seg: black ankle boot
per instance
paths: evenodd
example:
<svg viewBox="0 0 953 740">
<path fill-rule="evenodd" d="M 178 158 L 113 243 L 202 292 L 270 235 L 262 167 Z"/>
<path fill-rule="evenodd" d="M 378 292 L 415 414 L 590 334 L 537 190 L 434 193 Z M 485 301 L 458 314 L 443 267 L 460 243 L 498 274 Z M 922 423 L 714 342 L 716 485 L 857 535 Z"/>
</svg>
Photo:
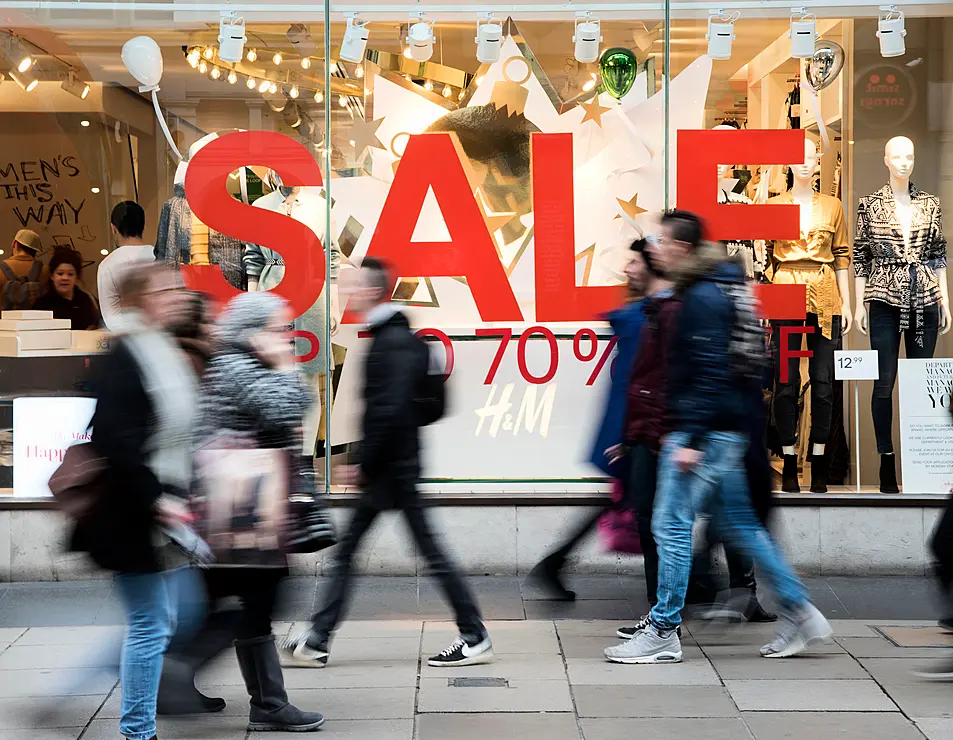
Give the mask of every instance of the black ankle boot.
<svg viewBox="0 0 953 740">
<path fill-rule="evenodd" d="M 766 611 L 760 603 L 754 590 L 752 590 L 744 616 L 749 623 L 768 623 L 777 621 L 777 615 Z"/>
<path fill-rule="evenodd" d="M 829 459 L 825 452 L 823 456 L 813 455 L 811 462 L 811 482 L 810 491 L 813 493 L 828 493 Z"/>
<path fill-rule="evenodd" d="M 576 593 L 565 586 L 562 579 L 562 573 L 566 560 L 565 556 L 557 552 L 546 557 L 533 568 L 529 575 L 529 579 L 542 589 L 554 600 L 567 601 L 575 601 Z"/>
<path fill-rule="evenodd" d="M 798 475 L 798 462 L 797 455 L 791 455 L 785 454 L 783 457 L 782 484 L 782 491 L 788 493 L 800 493 L 800 489 Z"/>
<path fill-rule="evenodd" d="M 900 493 L 896 472 L 896 459 L 894 454 L 880 454 L 880 492 L 894 494 Z"/>
</svg>

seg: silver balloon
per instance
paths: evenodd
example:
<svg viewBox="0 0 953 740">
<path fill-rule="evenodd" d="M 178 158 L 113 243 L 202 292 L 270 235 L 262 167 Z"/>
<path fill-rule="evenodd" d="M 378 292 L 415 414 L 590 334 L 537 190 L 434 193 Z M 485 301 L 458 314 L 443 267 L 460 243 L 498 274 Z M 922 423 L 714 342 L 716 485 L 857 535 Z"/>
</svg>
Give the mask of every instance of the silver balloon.
<svg viewBox="0 0 953 740">
<path fill-rule="evenodd" d="M 809 83 L 817 93 L 833 83 L 843 69 L 845 58 L 844 50 L 840 45 L 832 41 L 822 39 L 816 42 L 814 54 L 807 63 L 806 76 Z"/>
</svg>

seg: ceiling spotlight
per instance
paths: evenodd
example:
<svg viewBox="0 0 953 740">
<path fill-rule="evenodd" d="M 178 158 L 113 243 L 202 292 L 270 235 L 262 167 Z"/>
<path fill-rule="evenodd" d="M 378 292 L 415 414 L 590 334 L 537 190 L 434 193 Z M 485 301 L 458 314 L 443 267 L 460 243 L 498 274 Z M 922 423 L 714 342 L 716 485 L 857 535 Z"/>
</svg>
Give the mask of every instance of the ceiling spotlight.
<svg viewBox="0 0 953 740">
<path fill-rule="evenodd" d="M 246 81 L 246 87 L 250 90 L 254 90 L 257 84 L 256 81 L 253 77 L 249 76 Z"/>
<path fill-rule="evenodd" d="M 31 55 L 27 54 L 21 58 L 17 66 L 17 71 L 21 73 L 25 73 L 34 65 L 35 61 Z"/>
<path fill-rule="evenodd" d="M 192 48 L 189 52 L 186 58 L 188 63 L 193 69 L 197 67 L 201 58 L 201 54 L 198 48 Z"/>
<path fill-rule="evenodd" d="M 432 57 L 434 40 L 433 21 L 429 22 L 424 21 L 422 14 L 413 14 L 412 17 L 417 18 L 417 22 L 410 26 L 406 40 L 411 58 L 418 62 L 426 62 Z"/>
<path fill-rule="evenodd" d="M 741 17 L 739 12 L 728 14 L 721 10 L 712 10 L 709 15 L 706 39 L 708 43 L 708 55 L 714 60 L 727 60 L 731 58 L 732 48 L 732 42 L 736 37 L 734 33 L 734 23 Z"/>
<path fill-rule="evenodd" d="M 221 70 L 216 66 L 211 69 L 210 75 L 211 79 L 216 80 L 220 79 L 221 75 Z"/>
<path fill-rule="evenodd" d="M 278 86 L 273 80 L 270 84 L 268 89 L 271 94 L 276 94 L 278 91 Z"/>
<path fill-rule="evenodd" d="M 100 254 L 104 256 L 108 255 L 109 254 L 109 250 L 104 248 L 100 250 Z"/>
<path fill-rule="evenodd" d="M 85 100 L 90 92 L 90 88 L 89 84 L 76 78 L 74 71 L 70 70 L 67 77 L 61 85 L 62 89 L 80 99 Z"/>
<path fill-rule="evenodd" d="M 266 80 L 262 80 L 258 87 L 259 93 L 264 93 L 268 91 L 271 83 L 269 80 L 265 79 Z"/>
<path fill-rule="evenodd" d="M 98 194 L 102 191 L 101 190 L 99 187 L 95 187 L 95 186 L 91 188 L 91 192 L 94 194 Z"/>
<path fill-rule="evenodd" d="M 88 127 L 91 125 L 89 120 L 80 120 L 80 125 L 83 127 Z"/>
<path fill-rule="evenodd" d="M 237 83 L 238 77 L 237 73 L 232 69 L 227 76 L 227 80 L 229 84 L 233 85 Z"/>
<path fill-rule="evenodd" d="M 585 82 L 583 86 L 583 91 L 588 92 L 592 90 L 596 87 L 596 79 L 590 79 Z"/>
<path fill-rule="evenodd" d="M 245 58 L 250 63 L 256 62 L 258 58 L 257 51 L 253 48 L 248 51 Z"/>
<path fill-rule="evenodd" d="M 574 45 L 574 57 L 578 63 L 594 63 L 599 57 L 599 45 L 602 40 L 600 22 L 598 18 L 593 18 L 589 10 L 578 14 L 575 24 L 575 33 L 573 37 Z"/>
<path fill-rule="evenodd" d="M 288 99 L 284 94 L 276 92 L 274 94 L 269 88 L 263 95 L 263 97 L 273 111 L 278 112 L 284 111 L 288 103 Z"/>
<path fill-rule="evenodd" d="M 24 72 L 16 71 L 11 71 L 10 74 L 11 78 L 26 92 L 30 92 L 36 88 L 38 84 L 38 79 L 29 71 Z"/>
<path fill-rule="evenodd" d="M 434 87 L 433 83 L 429 80 L 427 80 L 424 85 L 424 89 L 429 92 L 433 91 Z"/>
<path fill-rule="evenodd" d="M 338 99 L 338 102 L 339 106 L 343 107 L 347 107 L 347 103 L 348 103 L 346 96 L 342 95 L 340 95 Z"/>
<path fill-rule="evenodd" d="M 310 57 L 306 56 L 301 58 L 300 63 L 301 67 L 306 70 L 310 69 L 312 65 L 312 61 Z"/>
<path fill-rule="evenodd" d="M 321 103 L 324 101 L 324 97 L 323 92 L 319 90 L 315 92 L 314 97 L 314 101 L 317 103 Z"/>
<path fill-rule="evenodd" d="M 245 33 L 245 20 L 232 11 L 221 10 L 220 31 L 218 38 L 219 46 L 219 58 L 223 61 L 231 63 L 239 62 L 243 59 L 244 45 L 247 40 Z"/>
<path fill-rule="evenodd" d="M 449 86 L 445 86 L 443 89 L 442 93 L 443 97 L 448 98 L 452 97 L 452 90 Z"/>
<path fill-rule="evenodd" d="M 297 99 L 299 96 L 299 90 L 297 86 L 293 85 L 290 89 L 288 95 L 293 99 Z"/>
<path fill-rule="evenodd" d="M 789 36 L 791 40 L 791 58 L 806 59 L 813 57 L 815 49 L 815 43 L 818 37 L 816 29 L 816 16 L 812 13 L 806 13 L 803 8 L 792 8 Z"/>
<path fill-rule="evenodd" d="M 898 9 L 896 5 L 881 6 L 878 27 L 877 36 L 880 43 L 881 55 L 886 58 L 901 56 L 905 54 L 905 40 L 906 32 L 903 12 Z"/>
<path fill-rule="evenodd" d="M 502 26 L 498 23 L 493 22 L 491 13 L 486 15 L 486 22 L 477 24 L 477 33 L 475 40 L 477 47 L 476 57 L 482 64 L 492 64 L 499 59 L 502 46 Z"/>
<path fill-rule="evenodd" d="M 207 47 L 202 51 L 202 56 L 205 60 L 210 61 L 214 58 L 214 49 L 211 47 Z"/>
<path fill-rule="evenodd" d="M 202 60 L 199 64 L 198 66 L 198 70 L 201 74 L 205 74 L 208 70 L 208 65 L 206 61 Z"/>
<path fill-rule="evenodd" d="M 353 15 L 347 19 L 345 31 L 339 54 L 340 58 L 346 61 L 356 63 L 363 62 L 370 32 L 357 15 Z"/>
<path fill-rule="evenodd" d="M 297 105 L 293 105 L 284 109 L 283 118 L 286 124 L 292 128 L 296 129 L 301 126 L 302 120 L 301 113 Z"/>
<path fill-rule="evenodd" d="M 364 70 L 363 66 L 359 65 L 354 69 L 354 74 L 356 78 L 360 79 L 364 77 Z"/>
<path fill-rule="evenodd" d="M 272 59 L 273 63 L 277 66 L 282 64 L 283 57 L 280 51 L 274 53 L 274 55 Z"/>
</svg>

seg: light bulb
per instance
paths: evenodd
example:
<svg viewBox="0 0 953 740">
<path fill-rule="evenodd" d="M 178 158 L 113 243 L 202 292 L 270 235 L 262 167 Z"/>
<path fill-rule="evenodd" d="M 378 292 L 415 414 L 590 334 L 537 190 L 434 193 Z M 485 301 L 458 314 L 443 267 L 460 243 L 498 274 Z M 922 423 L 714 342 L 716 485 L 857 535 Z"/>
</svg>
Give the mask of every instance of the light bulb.
<svg viewBox="0 0 953 740">
<path fill-rule="evenodd" d="M 584 84 L 582 89 L 587 92 L 592 90 L 595 88 L 596 84 L 595 80 L 590 79 Z"/>
<path fill-rule="evenodd" d="M 458 100 L 462 101 L 464 99 L 465 95 L 465 90 L 461 90 L 458 96 Z"/>
<path fill-rule="evenodd" d="M 19 63 L 17 68 L 19 72 L 23 73 L 29 70 L 33 66 L 34 62 L 33 58 L 28 55 L 23 57 Z"/>
<path fill-rule="evenodd" d="M 475 85 L 478 86 L 482 83 L 483 79 L 484 79 L 483 76 L 478 76 L 474 81 Z"/>
<path fill-rule="evenodd" d="M 234 70 L 229 72 L 227 79 L 228 83 L 233 85 L 237 83 L 238 78 L 237 74 Z"/>
<path fill-rule="evenodd" d="M 429 80 L 427 80 L 424 85 L 424 89 L 429 92 L 432 91 L 434 87 L 432 82 Z"/>
<path fill-rule="evenodd" d="M 290 89 L 289 92 L 289 96 L 293 99 L 297 99 L 299 96 L 299 90 L 297 86 L 293 85 Z"/>
<path fill-rule="evenodd" d="M 198 70 L 201 74 L 205 74 L 208 70 L 208 65 L 204 60 L 200 62 L 198 66 Z"/>
<path fill-rule="evenodd" d="M 192 68 L 197 68 L 201 55 L 197 48 L 190 51 L 187 56 L 187 60 Z"/>
<path fill-rule="evenodd" d="M 104 249 L 106 248 L 100 250 L 100 254 L 104 256 L 108 255 L 109 253 L 108 249 Z"/>
<path fill-rule="evenodd" d="M 355 77 L 359 79 L 363 78 L 364 76 L 364 70 L 363 66 L 358 66 L 355 70 Z"/>
<path fill-rule="evenodd" d="M 256 49 L 251 49 L 246 53 L 246 58 L 248 62 L 252 63 L 256 62 L 258 57 Z"/>
<path fill-rule="evenodd" d="M 282 54 L 280 52 L 276 52 L 274 55 L 272 60 L 275 65 L 281 65 L 283 58 Z"/>
<path fill-rule="evenodd" d="M 257 90 L 261 93 L 265 93 L 269 89 L 271 82 L 266 79 L 261 81 Z"/>
<path fill-rule="evenodd" d="M 90 125 L 90 121 L 86 120 L 83 120 L 80 122 L 82 127 L 89 127 Z"/>
<path fill-rule="evenodd" d="M 324 95 L 323 94 L 320 90 L 315 92 L 314 99 L 316 103 L 322 103 L 324 99 Z"/>
<path fill-rule="evenodd" d="M 211 79 L 216 80 L 220 79 L 221 75 L 221 70 L 217 66 L 212 68 L 210 75 Z"/>
<path fill-rule="evenodd" d="M 445 86 L 442 92 L 443 96 L 446 98 L 450 98 L 452 95 L 452 90 L 449 86 Z"/>
<path fill-rule="evenodd" d="M 257 83 L 253 77 L 249 76 L 246 81 L 246 87 L 250 90 L 256 89 L 255 88 Z"/>
<path fill-rule="evenodd" d="M 346 107 L 347 105 L 347 100 L 346 96 L 342 95 L 338 97 L 338 104 L 342 107 Z"/>
<path fill-rule="evenodd" d="M 300 62 L 301 67 L 306 70 L 311 68 L 312 62 L 310 57 L 303 57 Z"/>
<path fill-rule="evenodd" d="M 214 51 L 212 47 L 206 47 L 202 53 L 203 58 L 209 61 L 213 59 L 214 55 Z"/>
<path fill-rule="evenodd" d="M 403 56 L 408 59 L 412 59 L 412 53 L 409 47 L 405 47 L 403 51 Z"/>
<path fill-rule="evenodd" d="M 93 187 L 92 186 L 91 191 L 94 194 L 96 194 L 100 193 L 100 188 L 98 187 Z"/>
<path fill-rule="evenodd" d="M 275 82 L 271 82 L 268 89 L 271 94 L 276 94 L 278 91 L 278 87 L 276 83 Z"/>
</svg>

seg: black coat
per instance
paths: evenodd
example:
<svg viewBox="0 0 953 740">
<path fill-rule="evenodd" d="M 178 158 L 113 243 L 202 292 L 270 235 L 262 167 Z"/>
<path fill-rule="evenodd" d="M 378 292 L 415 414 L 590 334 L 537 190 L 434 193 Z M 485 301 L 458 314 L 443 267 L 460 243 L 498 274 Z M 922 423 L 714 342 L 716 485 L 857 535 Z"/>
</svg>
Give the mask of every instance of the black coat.
<svg viewBox="0 0 953 740">
<path fill-rule="evenodd" d="M 428 372 L 429 352 L 425 344 L 414 336 L 404 315 L 398 312 L 381 324 L 371 328 L 372 342 L 367 355 L 363 393 L 365 403 L 359 459 L 365 493 L 377 508 L 398 508 L 404 500 L 415 495 L 420 466 L 419 426 L 416 400 L 420 379 Z"/>
<path fill-rule="evenodd" d="M 100 365 L 94 387 L 98 399 L 93 419 L 92 443 L 109 461 L 106 483 L 106 494 L 93 511 L 77 525 L 70 542 L 73 550 L 87 552 L 100 567 L 119 572 L 155 572 L 160 569 L 153 543 L 155 524 L 154 506 L 162 491 L 161 484 L 147 465 L 147 443 L 154 425 L 154 409 L 143 385 L 138 366 L 128 348 L 121 340 Z"/>
</svg>

